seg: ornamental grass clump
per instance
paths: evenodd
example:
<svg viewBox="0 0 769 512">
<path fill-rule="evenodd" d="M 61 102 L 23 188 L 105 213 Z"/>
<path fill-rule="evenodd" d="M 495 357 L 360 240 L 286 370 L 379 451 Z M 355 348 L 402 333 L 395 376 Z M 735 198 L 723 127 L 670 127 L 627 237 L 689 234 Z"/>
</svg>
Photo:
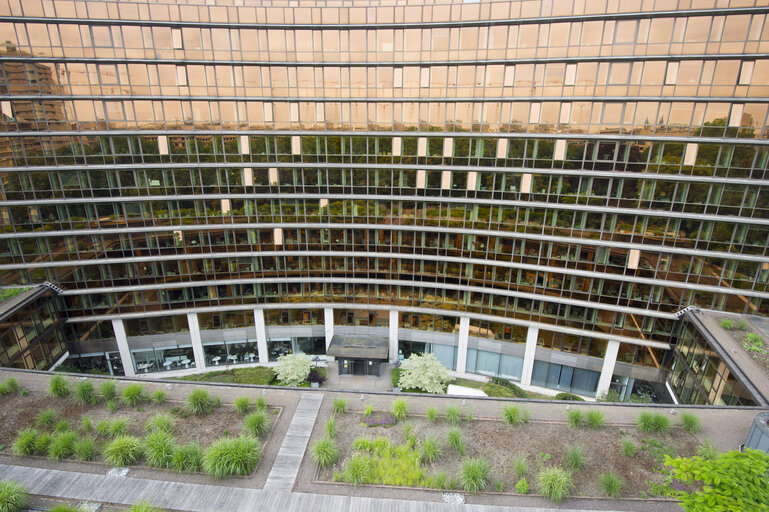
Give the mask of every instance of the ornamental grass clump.
<svg viewBox="0 0 769 512">
<path fill-rule="evenodd" d="M 266 399 L 261 396 L 256 398 L 255 403 L 255 410 L 259 411 L 263 411 L 266 410 L 268 405 Z"/>
<path fill-rule="evenodd" d="M 460 478 L 463 489 L 472 494 L 476 494 L 481 491 L 485 490 L 488 484 L 488 478 L 491 470 L 488 461 L 482 457 L 470 458 L 463 461 L 460 473 Z"/>
<path fill-rule="evenodd" d="M 53 438 L 52 434 L 46 433 L 41 433 L 37 439 L 36 444 L 36 455 L 46 455 L 48 452 L 48 448 Z"/>
<path fill-rule="evenodd" d="M 369 480 L 371 471 L 371 466 L 369 458 L 367 456 L 360 454 L 355 454 L 348 462 L 342 474 L 342 479 L 346 482 L 356 486 L 364 484 Z"/>
<path fill-rule="evenodd" d="M 36 417 L 36 424 L 41 427 L 53 428 L 56 423 L 58 418 L 58 414 L 56 410 L 52 408 L 47 408 L 40 412 Z"/>
<path fill-rule="evenodd" d="M 167 400 L 167 396 L 166 392 L 160 389 L 158 389 L 152 392 L 151 398 L 151 402 L 156 405 L 160 405 L 164 404 Z"/>
<path fill-rule="evenodd" d="M 248 396 L 237 397 L 234 401 L 234 406 L 236 411 L 242 414 L 246 414 L 250 412 L 252 408 L 252 404 Z"/>
<path fill-rule="evenodd" d="M 161 512 L 163 511 L 159 508 L 152 506 L 149 502 L 142 500 L 133 505 L 127 512 Z"/>
<path fill-rule="evenodd" d="M 405 419 L 407 415 L 408 409 L 408 403 L 403 399 L 399 398 L 394 401 L 391 407 L 391 411 L 392 415 L 395 419 L 399 421 Z"/>
<path fill-rule="evenodd" d="M 681 413 L 681 422 L 683 430 L 690 433 L 694 434 L 700 432 L 702 429 L 702 425 L 700 420 L 697 416 L 693 414 L 688 412 Z"/>
<path fill-rule="evenodd" d="M 0 512 L 19 512 L 27 508 L 28 495 L 27 490 L 19 483 L 7 480 L 2 480 L 0 483 Z"/>
<path fill-rule="evenodd" d="M 717 458 L 720 453 L 713 442 L 708 439 L 704 439 L 696 449 L 696 456 L 700 457 L 706 460 L 713 460 Z"/>
<path fill-rule="evenodd" d="M 578 428 L 583 425 L 585 420 L 582 412 L 576 409 L 572 409 L 567 412 L 567 424 L 571 427 Z"/>
<path fill-rule="evenodd" d="M 566 451 L 566 461 L 567 465 L 573 472 L 577 472 L 585 467 L 586 463 L 584 451 L 581 447 L 576 445 L 574 446 L 569 446 Z"/>
<path fill-rule="evenodd" d="M 19 455 L 24 455 L 28 456 L 33 455 L 37 452 L 38 440 L 39 432 L 35 429 L 31 428 L 27 428 L 18 432 L 18 433 L 11 449 L 14 454 Z"/>
<path fill-rule="evenodd" d="M 134 407 L 142 403 L 146 398 L 143 384 L 131 383 L 124 388 L 122 392 L 122 402 L 129 407 Z"/>
<path fill-rule="evenodd" d="M 116 397 L 117 393 L 117 386 L 116 382 L 112 380 L 108 380 L 101 383 L 99 391 L 105 401 L 114 401 Z"/>
<path fill-rule="evenodd" d="M 333 400 L 332 411 L 333 409 L 333 414 L 342 414 L 346 413 L 347 409 L 347 400 L 341 398 L 337 398 Z"/>
<path fill-rule="evenodd" d="M 264 411 L 257 411 L 250 414 L 245 418 L 244 423 L 245 429 L 251 436 L 260 437 L 268 431 L 269 427 L 269 421 Z"/>
<path fill-rule="evenodd" d="M 595 410 L 591 410 L 586 412 L 586 421 L 589 428 L 593 429 L 597 429 L 602 427 L 605 423 L 605 416 L 602 412 Z"/>
<path fill-rule="evenodd" d="M 559 503 L 569 496 L 573 484 L 571 474 L 559 467 L 552 467 L 540 470 L 536 477 L 537 485 L 539 492 L 554 503 Z"/>
<path fill-rule="evenodd" d="M 527 472 L 528 468 L 526 457 L 525 455 L 520 455 L 514 459 L 513 463 L 513 467 L 515 474 L 518 478 L 523 478 Z"/>
<path fill-rule="evenodd" d="M 96 405 L 99 400 L 94 384 L 89 380 L 78 381 L 75 387 L 74 396 L 77 401 L 83 404 L 90 405 Z"/>
<path fill-rule="evenodd" d="M 48 447 L 48 455 L 51 460 L 60 460 L 69 457 L 73 454 L 74 444 L 77 440 L 77 433 L 70 431 L 58 433 L 53 436 L 52 440 Z"/>
<path fill-rule="evenodd" d="M 173 433 L 175 418 L 168 413 L 157 413 L 150 418 L 145 424 L 145 428 L 148 433 L 161 431 L 162 432 Z"/>
<path fill-rule="evenodd" d="M 326 437 L 330 439 L 336 438 L 337 431 L 335 419 L 333 416 L 327 420 L 325 424 L 325 429 Z"/>
<path fill-rule="evenodd" d="M 170 468 L 179 473 L 190 473 L 199 471 L 201 467 L 203 454 L 201 446 L 197 443 L 193 442 L 188 444 L 176 447 L 170 461 Z"/>
<path fill-rule="evenodd" d="M 461 422 L 461 412 L 459 407 L 455 406 L 446 406 L 444 414 L 448 423 L 453 426 L 458 426 Z"/>
<path fill-rule="evenodd" d="M 87 437 L 76 440 L 73 446 L 73 454 L 75 458 L 81 461 L 91 461 L 95 459 L 97 452 L 95 440 L 90 437 Z"/>
<path fill-rule="evenodd" d="M 135 437 L 127 435 L 121 435 L 112 440 L 104 449 L 104 460 L 113 467 L 126 467 L 136 463 L 140 458 L 142 454 L 142 445 L 140 440 Z"/>
<path fill-rule="evenodd" d="M 196 415 L 205 415 L 210 413 L 213 409 L 215 402 L 210 396 L 207 390 L 203 389 L 195 389 L 187 396 L 187 404 L 189 411 Z"/>
<path fill-rule="evenodd" d="M 69 385 L 63 376 L 59 375 L 54 375 L 49 382 L 49 391 L 51 395 L 60 398 L 68 396 L 70 394 L 70 390 Z"/>
<path fill-rule="evenodd" d="M 431 422 L 435 422 L 437 418 L 437 410 L 435 407 L 431 407 L 427 409 L 426 414 L 426 418 Z"/>
<path fill-rule="evenodd" d="M 374 406 L 371 404 L 370 404 L 366 406 L 362 414 L 364 417 L 372 415 L 375 411 Z"/>
<path fill-rule="evenodd" d="M 145 439 L 144 448 L 145 459 L 148 466 L 158 468 L 165 468 L 170 466 L 173 455 L 175 451 L 175 440 L 172 434 L 166 431 L 158 430 L 147 435 Z"/>
<path fill-rule="evenodd" d="M 433 463 L 440 455 L 440 449 L 435 438 L 428 436 L 421 442 L 421 454 L 422 460 L 429 463 Z"/>
<path fill-rule="evenodd" d="M 640 430 L 645 433 L 654 433 L 658 434 L 665 433 L 670 429 L 671 423 L 670 419 L 662 414 L 659 413 L 643 412 L 639 414 L 637 421 L 637 425 Z"/>
<path fill-rule="evenodd" d="M 622 479 L 613 471 L 609 471 L 600 475 L 599 480 L 600 485 L 603 492 L 607 497 L 616 498 L 620 496 L 624 483 Z"/>
<path fill-rule="evenodd" d="M 448 444 L 462 457 L 465 453 L 466 447 L 461 435 L 459 428 L 453 427 L 448 431 L 447 436 Z"/>
<path fill-rule="evenodd" d="M 0 383 L 0 395 L 5 395 L 13 393 L 17 393 L 21 389 L 16 379 L 11 377 L 6 379 Z"/>
<path fill-rule="evenodd" d="M 234 475 L 245 476 L 251 474 L 256 467 L 261 458 L 261 450 L 258 440 L 252 437 L 244 436 L 236 438 L 222 438 L 213 443 L 204 451 L 202 465 L 204 471 L 215 478 L 223 478 Z"/>
<path fill-rule="evenodd" d="M 69 429 L 69 422 L 66 420 L 62 419 L 58 421 L 57 421 L 53 428 L 54 433 L 58 433 L 67 432 Z"/>
<path fill-rule="evenodd" d="M 632 440 L 628 439 L 623 439 L 621 443 L 623 452 L 625 456 L 630 457 L 635 457 L 637 450 L 637 446 Z"/>
<path fill-rule="evenodd" d="M 109 423 L 108 434 L 110 437 L 114 438 L 128 434 L 128 420 L 125 418 L 118 418 Z"/>
<path fill-rule="evenodd" d="M 314 463 L 321 467 L 328 467 L 335 463 L 338 459 L 339 455 L 339 451 L 334 441 L 328 438 L 324 438 L 315 442 L 311 447 L 311 457 Z"/>
<path fill-rule="evenodd" d="M 509 405 L 504 407 L 503 412 L 503 418 L 508 425 L 515 426 L 526 423 L 530 420 L 530 414 L 528 410 L 517 405 Z"/>
</svg>

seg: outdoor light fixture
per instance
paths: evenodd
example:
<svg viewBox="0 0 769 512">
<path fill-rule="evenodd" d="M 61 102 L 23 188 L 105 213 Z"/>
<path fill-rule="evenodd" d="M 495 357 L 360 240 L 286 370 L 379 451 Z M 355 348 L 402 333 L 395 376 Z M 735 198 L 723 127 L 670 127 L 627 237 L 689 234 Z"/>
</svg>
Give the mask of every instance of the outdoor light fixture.
<svg viewBox="0 0 769 512">
<path fill-rule="evenodd" d="M 166 384 L 166 388 L 170 390 L 171 388 L 172 390 L 172 384 Z"/>
<path fill-rule="evenodd" d="M 568 403 L 565 408 L 567 411 L 570 410 L 570 406 Z"/>
<path fill-rule="evenodd" d="M 677 412 L 673 409 L 671 409 L 670 412 L 671 415 L 675 415 L 676 413 Z"/>
<path fill-rule="evenodd" d="M 317 355 L 311 360 L 315 362 L 315 367 L 317 370 L 318 366 L 318 363 L 320 360 L 319 356 Z"/>
<path fill-rule="evenodd" d="M 365 398 L 366 397 L 362 394 L 360 397 L 360 399 L 362 402 Z"/>
<path fill-rule="evenodd" d="M 467 405 L 466 400 L 462 400 L 462 406 L 466 406 Z"/>
<path fill-rule="evenodd" d="M 267 394 L 267 390 L 265 389 L 262 390 L 262 395 L 266 395 Z"/>
</svg>

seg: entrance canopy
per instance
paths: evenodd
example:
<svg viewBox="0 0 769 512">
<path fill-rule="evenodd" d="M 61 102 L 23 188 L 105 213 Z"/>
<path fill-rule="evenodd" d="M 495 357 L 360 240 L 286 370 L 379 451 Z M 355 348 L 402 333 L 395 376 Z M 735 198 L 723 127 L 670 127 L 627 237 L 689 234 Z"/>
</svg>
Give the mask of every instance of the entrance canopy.
<svg viewBox="0 0 769 512">
<path fill-rule="evenodd" d="M 357 359 L 377 359 L 384 360 L 388 359 L 389 353 L 389 338 L 384 336 L 360 335 L 334 335 L 330 345 L 325 354 L 338 358 Z"/>
</svg>

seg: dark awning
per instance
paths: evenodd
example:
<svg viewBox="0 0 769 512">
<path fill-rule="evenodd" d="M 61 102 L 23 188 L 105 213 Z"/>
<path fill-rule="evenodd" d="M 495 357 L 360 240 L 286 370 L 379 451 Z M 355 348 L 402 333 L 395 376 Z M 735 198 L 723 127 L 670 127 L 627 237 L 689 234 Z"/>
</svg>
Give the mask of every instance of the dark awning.
<svg viewBox="0 0 769 512">
<path fill-rule="evenodd" d="M 331 343 L 326 352 L 327 356 L 342 358 L 379 359 L 384 360 L 388 359 L 389 353 L 389 341 L 388 337 L 367 335 L 334 335 L 332 339 Z"/>
</svg>

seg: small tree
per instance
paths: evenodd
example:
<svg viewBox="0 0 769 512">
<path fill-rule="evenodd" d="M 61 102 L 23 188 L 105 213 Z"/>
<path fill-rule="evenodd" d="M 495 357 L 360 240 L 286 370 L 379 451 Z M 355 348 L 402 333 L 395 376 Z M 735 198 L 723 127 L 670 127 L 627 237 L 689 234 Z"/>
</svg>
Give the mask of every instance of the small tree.
<svg viewBox="0 0 769 512">
<path fill-rule="evenodd" d="M 769 494 L 767 490 L 767 474 L 769 470 L 769 455 L 759 450 L 746 449 L 745 452 L 733 451 L 722 453 L 710 461 L 701 457 L 681 458 L 673 459 L 665 455 L 665 465 L 670 467 L 672 476 L 686 486 L 693 486 L 693 490 L 680 491 L 678 495 L 682 508 L 687 512 L 722 512 L 742 510 L 750 511 L 769 510 Z"/>
<path fill-rule="evenodd" d="M 403 362 L 401 369 L 399 383 L 402 388 L 411 389 L 418 389 L 428 393 L 444 393 L 446 386 L 450 379 L 447 370 L 438 360 L 433 353 L 428 353 L 423 355 L 413 354 Z"/>
<path fill-rule="evenodd" d="M 291 354 L 279 356 L 275 370 L 276 375 L 281 384 L 291 386 L 297 386 L 306 381 L 313 366 L 310 357 L 304 354 Z"/>
</svg>

